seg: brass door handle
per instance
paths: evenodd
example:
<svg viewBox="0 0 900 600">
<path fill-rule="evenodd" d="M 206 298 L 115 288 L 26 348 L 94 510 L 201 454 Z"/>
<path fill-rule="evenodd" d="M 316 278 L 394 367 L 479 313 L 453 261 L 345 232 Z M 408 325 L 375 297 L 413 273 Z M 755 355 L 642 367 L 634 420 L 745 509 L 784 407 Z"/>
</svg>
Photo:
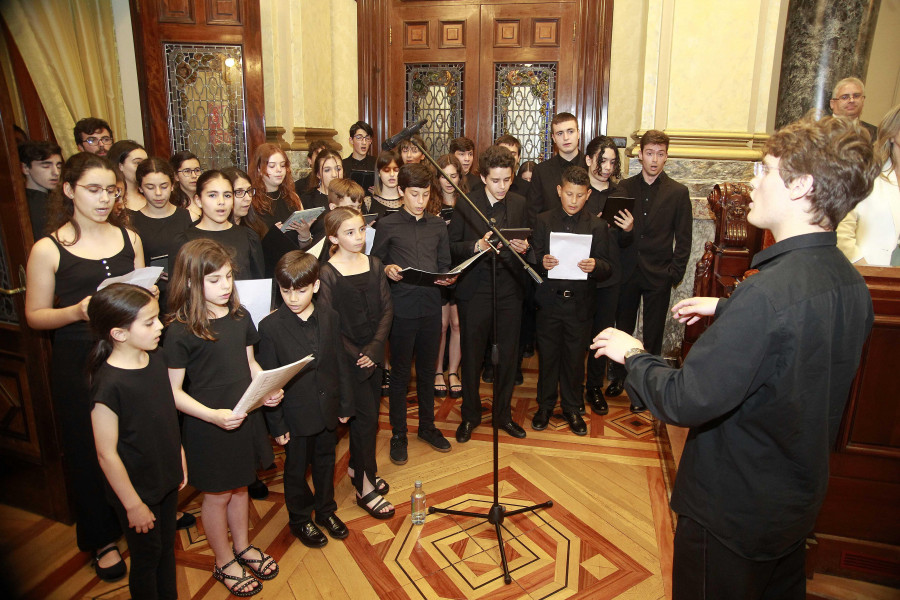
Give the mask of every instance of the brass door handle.
<svg viewBox="0 0 900 600">
<path fill-rule="evenodd" d="M 0 288 L 0 295 L 5 295 L 10 296 L 22 293 L 26 291 L 25 280 L 25 270 L 20 264 L 19 269 L 19 274 L 20 280 L 23 284 L 22 286 L 17 288 L 11 289 Z"/>
</svg>

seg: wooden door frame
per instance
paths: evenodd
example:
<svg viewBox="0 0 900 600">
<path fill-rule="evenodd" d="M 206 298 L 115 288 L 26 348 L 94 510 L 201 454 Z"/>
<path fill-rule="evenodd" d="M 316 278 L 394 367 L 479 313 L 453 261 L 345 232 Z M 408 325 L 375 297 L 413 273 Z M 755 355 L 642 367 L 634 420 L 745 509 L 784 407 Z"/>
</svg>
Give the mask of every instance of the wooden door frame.
<svg viewBox="0 0 900 600">
<path fill-rule="evenodd" d="M 580 84 L 576 86 L 575 107 L 557 106 L 557 112 L 572 110 L 579 121 L 582 141 L 586 143 L 595 136 L 607 133 L 613 8 L 613 0 L 574 0 L 576 7 L 576 39 L 574 72 L 581 76 Z M 389 33 L 391 14 L 391 0 L 358 0 L 357 7 L 359 110 L 360 118 L 372 125 L 376 135 L 376 141 L 385 139 L 400 130 L 404 124 L 390 122 L 390 58 L 391 38 L 395 32 Z M 438 0 L 423 1 L 422 6 L 441 6 Z M 502 0 L 478 2 L 474 4 L 509 4 Z"/>
<path fill-rule="evenodd" d="M 169 108 L 164 94 L 148 94 L 149 82 L 165 82 L 165 62 L 160 45 L 165 42 L 186 43 L 210 43 L 243 46 L 243 78 L 248 161 L 257 146 L 265 142 L 265 111 L 264 107 L 260 9 L 258 0 L 244 0 L 240 3 L 243 22 L 232 27 L 217 27 L 216 40 L 210 41 L 204 22 L 209 1 L 188 0 L 194 7 L 194 22 L 165 23 L 167 35 L 159 35 L 159 12 L 157 3 L 140 0 L 130 0 L 130 5 L 137 65 L 143 65 L 138 70 L 138 75 L 145 146 L 149 155 L 171 156 L 172 142 L 168 132 Z M 236 165 L 243 169 L 248 165 Z M 153 49 L 152 54 L 144 49 Z"/>
</svg>

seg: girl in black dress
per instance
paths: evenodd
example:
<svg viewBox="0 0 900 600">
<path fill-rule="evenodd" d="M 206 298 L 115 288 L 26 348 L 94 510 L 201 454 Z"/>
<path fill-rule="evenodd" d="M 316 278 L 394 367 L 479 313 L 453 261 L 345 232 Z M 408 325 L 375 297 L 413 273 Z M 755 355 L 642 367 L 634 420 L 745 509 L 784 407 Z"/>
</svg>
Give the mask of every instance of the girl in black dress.
<svg viewBox="0 0 900 600">
<path fill-rule="evenodd" d="M 399 210 L 401 203 L 398 185 L 399 168 L 402 162 L 398 154 L 393 150 L 381 152 L 376 161 L 376 168 L 377 176 L 375 182 L 375 192 L 373 196 L 364 199 L 364 213 L 369 214 L 375 214 L 382 215 L 389 211 Z"/>
<path fill-rule="evenodd" d="M 173 169 L 167 161 L 157 157 L 152 157 L 143 161 L 138 167 L 135 173 L 135 182 L 140 193 L 145 200 L 144 207 L 130 214 L 131 224 L 143 240 L 147 265 L 155 262 L 162 266 L 167 266 L 168 256 L 173 249 L 176 237 L 192 225 L 192 220 L 188 210 L 176 206 L 169 201 L 175 185 Z M 163 312 L 166 308 L 168 272 L 164 272 L 158 283 L 160 290 L 160 307 Z"/>
<path fill-rule="evenodd" d="M 306 207 L 295 189 L 291 174 L 291 164 L 285 153 L 276 145 L 266 142 L 257 148 L 249 167 L 250 179 L 254 192 L 252 198 L 252 206 L 255 212 L 263 221 L 268 229 L 274 226 L 280 228 L 282 222 L 288 218 L 294 211 L 301 210 Z M 292 227 L 297 233 L 301 244 L 309 242 L 309 223 L 299 223 Z M 261 238 L 266 236 L 260 233 Z"/>
<path fill-rule="evenodd" d="M 194 221 L 200 220 L 201 214 L 199 207 L 194 204 L 193 199 L 196 193 L 196 185 L 199 177 L 203 171 L 198 157 L 188 150 L 184 150 L 175 153 L 169 160 L 174 172 L 177 185 L 173 193 L 172 203 L 179 207 L 187 209 L 190 213 Z"/>
<path fill-rule="evenodd" d="M 395 514 L 394 507 L 382 497 L 389 489 L 387 482 L 376 476 L 376 440 L 382 375 L 380 365 L 384 359 L 385 346 L 393 318 L 393 307 L 389 285 L 380 259 L 364 255 L 366 225 L 359 210 L 338 206 L 324 215 L 325 230 L 331 243 L 331 259 L 321 267 L 320 276 L 319 300 L 335 309 L 341 316 L 341 331 L 346 360 L 350 363 L 357 385 L 355 417 L 350 423 L 350 473 L 356 490 L 357 504 L 377 519 L 389 519 Z"/>
<path fill-rule="evenodd" d="M 202 209 L 201 220 L 177 236 L 175 247 L 180 247 L 187 241 L 202 238 L 212 239 L 233 250 L 235 273 L 236 279 L 259 279 L 263 277 L 264 271 L 263 253 L 259 237 L 252 229 L 236 226 L 231 220 L 233 205 L 233 191 L 232 184 L 221 171 L 211 170 L 203 173 L 197 181 L 197 192 L 194 198 L 194 204 Z M 175 259 L 174 252 L 169 252 L 169 266 L 173 267 Z"/>
<path fill-rule="evenodd" d="M 89 371 L 92 375 L 92 424 L 99 462 L 111 489 L 107 496 L 116 511 L 127 541 L 131 560 L 129 587 L 133 600 L 177 599 L 174 544 L 178 493 L 187 483 L 177 412 L 162 354 L 155 352 L 162 332 L 158 303 L 149 291 L 133 285 L 118 283 L 105 288 L 92 297 L 88 309 L 91 326 L 97 339 L 89 361 Z"/>
<path fill-rule="evenodd" d="M 314 177 L 311 182 L 311 187 L 301 195 L 304 208 L 328 207 L 328 187 L 332 180 L 343 177 L 342 159 L 339 153 L 330 149 L 323 149 L 316 157 L 313 170 Z"/>
<path fill-rule="evenodd" d="M 201 512 L 209 544 L 215 555 L 214 577 L 236 596 L 248 596 L 260 592 L 262 585 L 243 568 L 248 567 L 258 579 L 269 580 L 278 574 L 278 566 L 272 558 L 249 542 L 249 499 L 246 487 L 256 479 L 253 429 L 245 424 L 246 414 L 235 414 L 232 410 L 251 381 L 253 374 L 262 370 L 255 359 L 253 348 L 259 337 L 247 311 L 241 306 L 233 284 L 233 263 L 229 250 L 209 238 L 189 241 L 179 252 L 170 283 L 170 322 L 164 349 L 176 405 L 184 414 L 183 442 L 190 484 L 204 493 Z M 278 405 L 283 394 L 280 390 L 265 402 L 267 406 Z M 191 383 L 186 391 L 183 386 L 186 378 Z M 234 545 L 229 547 L 229 529 Z"/>
<path fill-rule="evenodd" d="M 132 140 L 119 140 L 113 144 L 106 157 L 111 160 L 121 176 L 125 184 L 124 205 L 126 209 L 132 212 L 137 211 L 145 204 L 145 200 L 138 190 L 139 186 L 136 181 L 136 169 L 149 156 L 143 146 Z"/>
<path fill-rule="evenodd" d="M 115 512 L 104 499 L 104 477 L 97 461 L 90 419 L 90 396 L 84 370 L 93 341 L 88 324 L 87 308 L 91 296 L 104 279 L 125 274 L 144 265 L 144 255 L 140 237 L 122 226 L 124 215 L 113 210 L 119 194 L 113 165 L 105 157 L 80 152 L 66 160 L 60 183 L 51 195 L 48 228 L 52 233 L 34 244 L 28 260 L 25 314 L 29 326 L 38 330 L 54 330 L 51 383 L 54 406 L 61 432 L 69 483 L 68 491 L 75 511 L 77 543 L 80 550 L 93 553 L 95 570 L 102 580 L 115 580 L 125 576 L 126 568 L 114 544 L 122 533 Z"/>
</svg>

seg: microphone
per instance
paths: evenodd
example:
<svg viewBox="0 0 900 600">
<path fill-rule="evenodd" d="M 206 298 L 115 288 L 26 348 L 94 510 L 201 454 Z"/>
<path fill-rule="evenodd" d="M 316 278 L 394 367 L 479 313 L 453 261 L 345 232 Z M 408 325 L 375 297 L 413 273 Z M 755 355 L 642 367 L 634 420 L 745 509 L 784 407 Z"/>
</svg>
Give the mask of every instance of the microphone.
<svg viewBox="0 0 900 600">
<path fill-rule="evenodd" d="M 426 125 L 428 119 L 421 119 L 421 120 L 412 125 L 409 126 L 397 134 L 387 140 L 383 141 L 382 146 L 382 150 L 392 150 L 402 142 L 417 133 Z"/>
</svg>

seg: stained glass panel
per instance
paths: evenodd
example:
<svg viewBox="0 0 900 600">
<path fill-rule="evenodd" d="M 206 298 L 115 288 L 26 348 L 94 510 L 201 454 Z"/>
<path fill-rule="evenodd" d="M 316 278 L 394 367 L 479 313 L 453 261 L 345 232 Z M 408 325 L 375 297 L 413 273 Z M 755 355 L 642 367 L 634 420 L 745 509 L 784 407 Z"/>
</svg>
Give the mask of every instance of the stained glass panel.
<svg viewBox="0 0 900 600">
<path fill-rule="evenodd" d="M 0 295 L 0 322 L 19 324 L 19 319 L 12 296 Z M 0 287 L 11 289 L 13 285 L 11 280 L 9 267 L 5 250 L 5 245 L 2 238 L 2 232 L 0 232 Z"/>
<path fill-rule="evenodd" d="M 436 158 L 449 152 L 449 144 L 452 139 L 463 135 L 464 119 L 464 98 L 463 89 L 464 63 L 444 63 L 440 64 L 406 64 L 406 106 L 405 115 L 406 125 L 412 124 L 423 118 L 427 119 L 427 124 L 419 131 L 430 153 Z"/>
<path fill-rule="evenodd" d="M 555 112 L 557 63 L 495 63 L 495 106 L 493 135 L 494 139 L 506 134 L 516 137 L 522 143 L 521 162 L 532 160 L 538 163 L 550 157 L 552 149 L 552 139 L 550 124 Z"/>
<path fill-rule="evenodd" d="M 170 136 L 173 141 L 173 152 L 188 150 L 197 155 L 203 167 L 207 169 L 236 165 L 245 168 L 248 163 L 243 77 L 242 47 L 237 45 L 203 45 L 166 43 L 164 47 L 166 66 L 166 85 L 170 117 L 169 126 Z"/>
</svg>

